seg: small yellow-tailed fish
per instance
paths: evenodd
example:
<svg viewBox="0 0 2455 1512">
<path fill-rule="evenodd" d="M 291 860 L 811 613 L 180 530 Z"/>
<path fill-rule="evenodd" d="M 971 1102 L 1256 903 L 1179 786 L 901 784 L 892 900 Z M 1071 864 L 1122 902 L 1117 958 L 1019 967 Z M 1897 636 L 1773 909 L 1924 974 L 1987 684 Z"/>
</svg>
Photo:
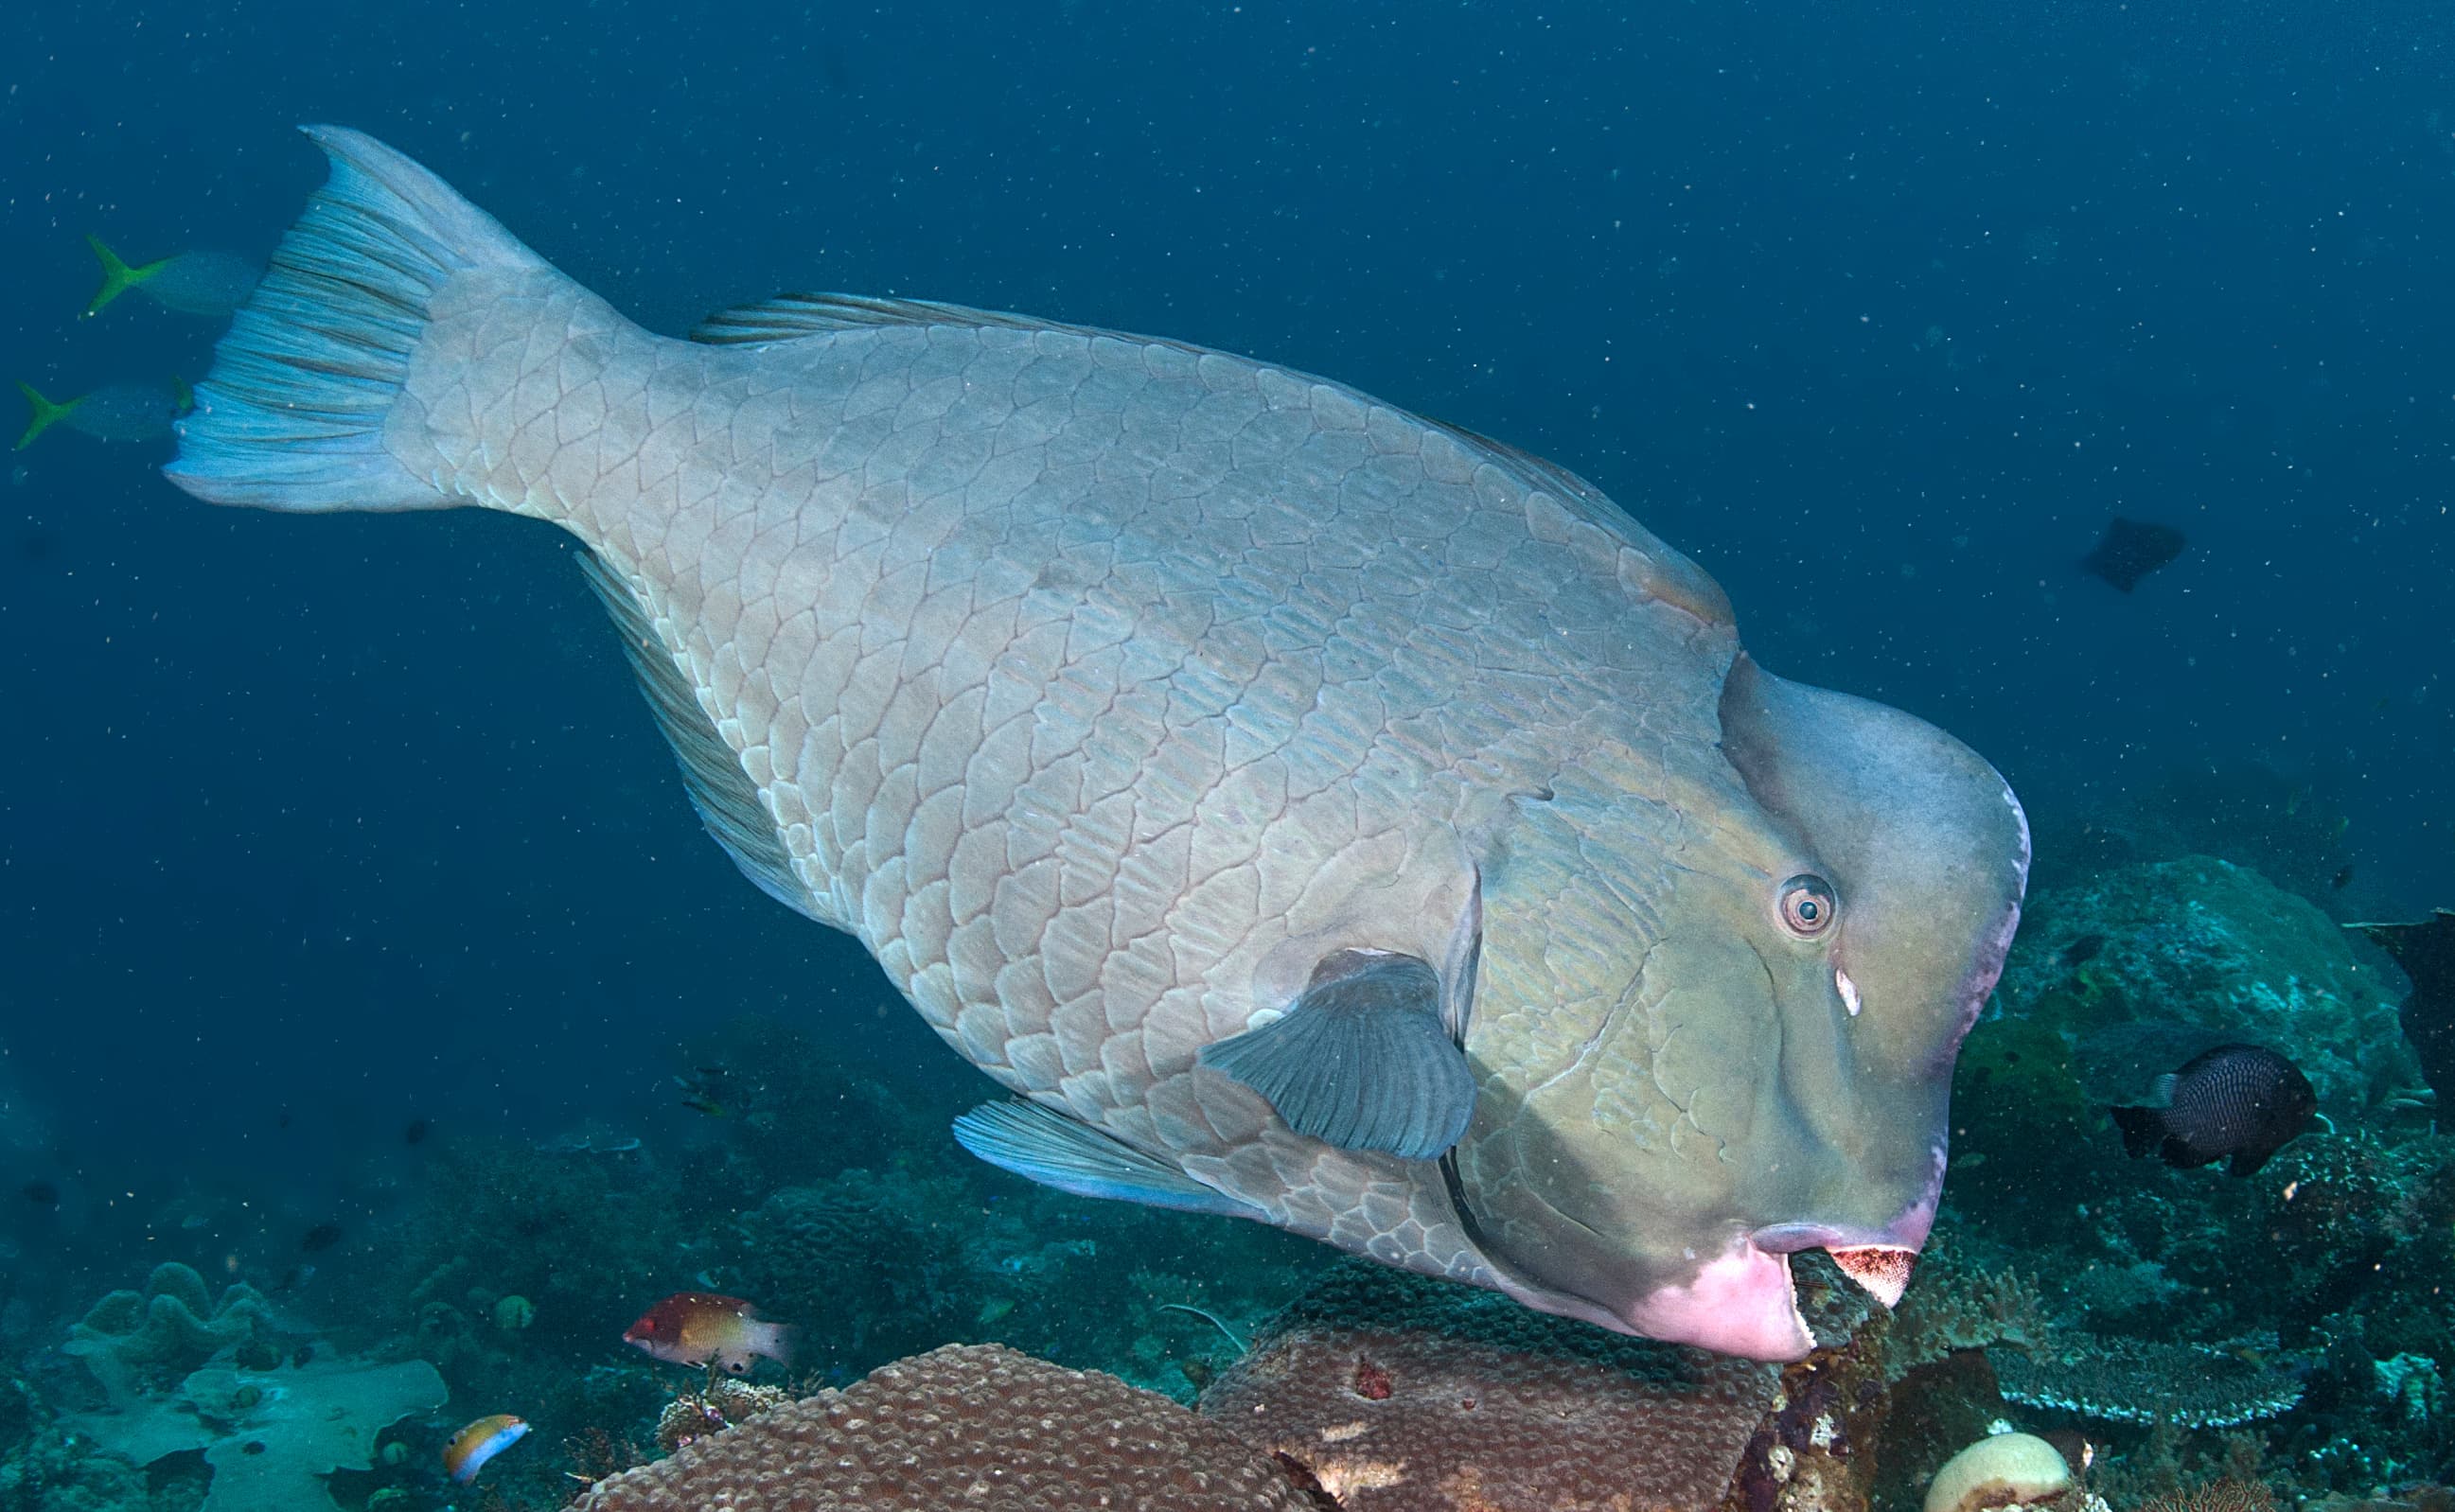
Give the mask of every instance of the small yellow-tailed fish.
<svg viewBox="0 0 2455 1512">
<path fill-rule="evenodd" d="M 442 1459 L 448 1475 L 457 1483 L 469 1484 L 494 1457 L 529 1433 L 530 1425 L 515 1415 L 497 1414 L 479 1418 L 463 1427 L 443 1449 Z"/>
</svg>

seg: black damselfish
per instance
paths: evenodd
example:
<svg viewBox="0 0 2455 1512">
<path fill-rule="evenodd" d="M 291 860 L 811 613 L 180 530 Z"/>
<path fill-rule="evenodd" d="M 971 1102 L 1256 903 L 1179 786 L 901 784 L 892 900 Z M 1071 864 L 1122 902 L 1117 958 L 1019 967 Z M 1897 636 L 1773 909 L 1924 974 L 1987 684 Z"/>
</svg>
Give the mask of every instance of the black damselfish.
<svg viewBox="0 0 2455 1512">
<path fill-rule="evenodd" d="M 2131 1158 L 2157 1152 L 2170 1165 L 2193 1169 L 2229 1157 L 2228 1174 L 2244 1178 L 2260 1170 L 2280 1148 L 2312 1126 L 2319 1103 L 2313 1085 L 2288 1058 L 2262 1046 L 2228 1042 L 2203 1051 L 2175 1072 L 2159 1078 L 2147 1103 L 2110 1109 Z"/>
</svg>

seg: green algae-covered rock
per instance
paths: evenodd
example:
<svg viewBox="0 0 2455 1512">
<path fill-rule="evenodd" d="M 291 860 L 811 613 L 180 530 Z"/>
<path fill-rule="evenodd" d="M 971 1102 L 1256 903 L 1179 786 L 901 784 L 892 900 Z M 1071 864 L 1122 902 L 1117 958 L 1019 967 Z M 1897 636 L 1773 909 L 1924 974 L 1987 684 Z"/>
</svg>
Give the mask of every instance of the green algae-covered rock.
<svg viewBox="0 0 2455 1512">
<path fill-rule="evenodd" d="M 1997 1015 L 2048 1027 L 2067 1037 L 2087 1065 L 2090 1045 L 2123 1024 L 2157 1024 L 2268 1045 L 2295 1060 L 2319 1089 L 2323 1109 L 2338 1119 L 2384 1108 L 2421 1081 L 2396 1018 L 2395 983 L 2358 960 L 2339 926 L 2304 898 L 2277 887 L 2254 871 L 2214 857 L 2194 857 L 2117 866 L 2084 881 L 2033 896 L 1998 989 Z M 2145 1088 L 2098 1085 L 2092 1078 L 2091 1094 L 2120 1099 Z"/>
</svg>

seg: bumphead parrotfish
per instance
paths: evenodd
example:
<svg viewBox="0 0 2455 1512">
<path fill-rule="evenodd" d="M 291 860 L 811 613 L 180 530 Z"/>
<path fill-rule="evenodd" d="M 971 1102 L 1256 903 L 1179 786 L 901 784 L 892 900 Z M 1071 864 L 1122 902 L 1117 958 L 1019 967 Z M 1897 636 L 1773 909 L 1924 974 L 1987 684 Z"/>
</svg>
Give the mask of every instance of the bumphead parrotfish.
<svg viewBox="0 0 2455 1512">
<path fill-rule="evenodd" d="M 1909 715 L 1771 675 L 1744 655 L 1719 587 L 1566 470 L 1320 379 L 1192 346 L 925 302 L 797 295 L 715 316 L 685 341 L 639 330 L 411 161 L 355 131 L 315 129 L 333 170 L 220 347 L 169 476 L 205 500 L 294 512 L 485 506 L 552 521 L 579 538 L 708 828 L 750 878 L 792 909 L 858 937 L 942 1037 L 1018 1097 L 965 1117 L 957 1135 L 975 1155 L 1064 1190 L 1258 1220 L 1613 1328 L 1769 1359 L 1808 1351 L 1787 1257 L 1823 1246 L 1889 1300 L 1930 1229 L 1945 1160 L 1947 1091 L 1957 1046 L 1995 979 L 2016 922 L 2029 851 L 2019 806 L 1983 759 Z"/>
</svg>

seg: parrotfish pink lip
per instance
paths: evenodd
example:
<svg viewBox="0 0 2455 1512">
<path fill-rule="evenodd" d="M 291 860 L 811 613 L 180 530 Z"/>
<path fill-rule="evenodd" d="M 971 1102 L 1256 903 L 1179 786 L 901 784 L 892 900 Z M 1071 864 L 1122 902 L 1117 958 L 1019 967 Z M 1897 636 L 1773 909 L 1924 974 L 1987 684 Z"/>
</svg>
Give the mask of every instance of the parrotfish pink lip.
<svg viewBox="0 0 2455 1512">
<path fill-rule="evenodd" d="M 1641 1299 L 1629 1311 L 1623 1324 L 1647 1336 L 1756 1360 L 1786 1361 L 1804 1358 L 1816 1345 L 1815 1338 L 1798 1309 L 1787 1253 L 1772 1253 L 1742 1237 L 1728 1253 L 1703 1263 L 1689 1283 L 1658 1288 Z"/>
</svg>

